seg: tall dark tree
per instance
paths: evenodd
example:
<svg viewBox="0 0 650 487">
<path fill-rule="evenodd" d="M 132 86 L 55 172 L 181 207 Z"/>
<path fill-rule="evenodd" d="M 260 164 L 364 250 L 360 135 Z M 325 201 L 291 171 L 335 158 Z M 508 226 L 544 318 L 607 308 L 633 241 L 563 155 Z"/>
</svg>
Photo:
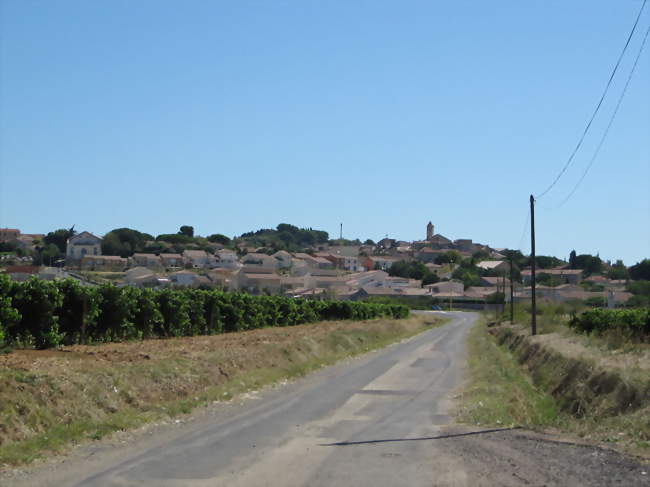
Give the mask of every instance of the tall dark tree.
<svg viewBox="0 0 650 487">
<path fill-rule="evenodd" d="M 231 239 L 224 235 L 220 234 L 212 234 L 207 237 L 207 240 L 213 243 L 217 243 L 227 246 L 225 245 L 230 245 L 231 241 Z"/>
<path fill-rule="evenodd" d="M 602 272 L 602 260 L 597 256 L 593 256 L 589 254 L 581 254 L 576 256 L 575 261 L 575 269 L 582 269 L 585 275 L 589 275 Z"/>
<path fill-rule="evenodd" d="M 69 229 L 59 229 L 49 233 L 43 238 L 43 243 L 47 246 L 51 244 L 55 245 L 59 250 L 60 253 L 65 254 L 66 250 L 67 240 L 71 237 L 76 234 L 76 233 L 73 227 Z"/>
<path fill-rule="evenodd" d="M 184 225 L 180 227 L 179 235 L 184 235 L 190 237 L 194 237 L 194 230 L 193 226 Z"/>
<path fill-rule="evenodd" d="M 650 280 L 650 259 L 645 259 L 629 268 L 629 274 L 631 279 L 638 280 Z"/>
<path fill-rule="evenodd" d="M 575 250 L 573 250 L 570 252 L 569 261 L 569 265 L 571 269 L 576 269 L 576 259 L 577 255 Z"/>
<path fill-rule="evenodd" d="M 129 257 L 135 252 L 140 252 L 144 250 L 147 241 L 153 240 L 153 236 L 128 228 L 119 228 L 112 230 L 105 235 L 102 241 L 102 253 L 106 255 L 118 255 L 122 257 Z"/>
</svg>

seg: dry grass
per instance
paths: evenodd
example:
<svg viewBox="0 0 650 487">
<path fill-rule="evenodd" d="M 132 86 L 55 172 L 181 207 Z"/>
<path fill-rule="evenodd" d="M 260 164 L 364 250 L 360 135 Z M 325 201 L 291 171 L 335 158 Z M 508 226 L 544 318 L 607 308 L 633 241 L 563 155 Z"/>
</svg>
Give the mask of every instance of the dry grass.
<svg viewBox="0 0 650 487">
<path fill-rule="evenodd" d="M 492 425 L 517 425 L 571 434 L 589 441 L 611 444 L 626 452 L 650 458 L 650 388 L 648 364 L 638 349 L 631 353 L 601 349 L 593 346 L 572 334 L 565 336 L 560 331 L 532 337 L 520 327 L 502 327 L 495 332 L 503 344 L 500 348 L 484 326 L 479 325 L 471 333 L 469 343 L 469 381 L 464 393 L 461 420 L 475 424 Z"/>
<path fill-rule="evenodd" d="M 0 464 L 13 465 L 28 462 L 46 452 L 63 450 L 70 443 L 97 439 L 113 431 L 131 428 L 146 422 L 190 411 L 194 407 L 232 398 L 238 394 L 288 378 L 296 377 L 345 357 L 366 352 L 421 332 L 433 324 L 430 317 L 414 317 L 402 320 L 376 320 L 361 322 L 330 322 L 282 328 L 272 328 L 220 335 L 108 344 L 96 346 L 74 346 L 48 351 L 19 350 L 0 357 Z"/>
<path fill-rule="evenodd" d="M 558 424 L 559 411 L 552 397 L 535 387 L 530 379 L 521 368 L 513 355 L 507 351 L 500 348 L 489 334 L 484 322 L 480 321 L 471 331 L 468 338 L 468 379 L 459 397 L 461 405 L 458 418 L 462 422 L 484 426 L 524 426 L 535 428 Z"/>
</svg>

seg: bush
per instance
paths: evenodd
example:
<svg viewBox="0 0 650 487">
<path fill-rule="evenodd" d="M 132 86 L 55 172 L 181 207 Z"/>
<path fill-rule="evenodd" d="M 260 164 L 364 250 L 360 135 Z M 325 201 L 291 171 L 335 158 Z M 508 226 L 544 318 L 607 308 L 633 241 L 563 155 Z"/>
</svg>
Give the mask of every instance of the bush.
<svg viewBox="0 0 650 487">
<path fill-rule="evenodd" d="M 3 274 L 0 274 L 0 347 L 4 346 L 9 329 L 14 327 L 21 322 L 21 316 L 17 309 L 13 305 L 13 301 L 12 297 L 13 293 L 13 281 L 7 276 Z"/>
<path fill-rule="evenodd" d="M 645 340 L 650 339 L 650 308 L 643 308 L 641 309 L 595 309 L 586 311 L 570 320 L 569 326 L 583 333 L 593 333 L 597 335 L 602 335 L 611 331 L 619 331 L 634 338 Z"/>
<path fill-rule="evenodd" d="M 33 279 L 24 283 L 14 283 L 5 277 L 0 277 L 0 338 L 19 345 L 34 345 L 39 348 L 53 347 L 62 344 L 114 341 L 152 337 L 188 336 L 246 330 L 271 326 L 288 326 L 325 320 L 346 319 L 362 320 L 384 317 L 403 318 L 409 315 L 408 307 L 398 304 L 309 300 L 272 296 L 260 296 L 211 290 L 169 289 L 158 291 L 105 284 L 98 287 L 85 287 L 72 280 L 50 282 Z"/>
<path fill-rule="evenodd" d="M 11 291 L 12 304 L 19 313 L 21 318 L 19 322 L 7 330 L 10 336 L 17 342 L 25 344 L 31 344 L 40 349 L 58 346 L 62 341 L 64 336 L 59 330 L 59 317 L 57 313 L 63 304 L 63 295 L 54 283 L 32 277 L 26 282 L 13 285 Z"/>
</svg>

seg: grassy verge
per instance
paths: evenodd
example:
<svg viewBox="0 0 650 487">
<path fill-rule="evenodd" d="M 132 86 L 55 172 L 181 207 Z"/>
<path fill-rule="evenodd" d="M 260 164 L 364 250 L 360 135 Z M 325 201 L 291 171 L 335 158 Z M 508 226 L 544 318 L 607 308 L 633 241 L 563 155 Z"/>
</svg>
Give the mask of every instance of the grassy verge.
<svg viewBox="0 0 650 487">
<path fill-rule="evenodd" d="M 511 353 L 499 347 L 489 333 L 484 321 L 479 321 L 468 335 L 468 381 L 461 395 L 461 406 L 459 421 L 484 426 L 524 426 L 534 428 L 558 425 L 560 412 L 552 397 L 535 387 L 532 382 Z"/>
<path fill-rule="evenodd" d="M 285 380 L 302 376 L 314 370 L 342 359 L 366 352 L 412 336 L 442 322 L 428 316 L 396 320 L 375 320 L 363 322 L 331 322 L 283 328 L 264 329 L 224 335 L 103 345 L 96 347 L 75 346 L 60 352 L 15 352 L 5 357 L 0 366 L 0 466 L 12 466 L 27 463 L 45 454 L 64 450 L 73 444 L 98 439 L 115 431 L 131 429 L 146 423 L 188 413 L 197 407 L 231 399 L 242 393 Z"/>
<path fill-rule="evenodd" d="M 633 367 L 622 373 L 607 362 L 599 363 L 575 353 L 576 349 L 556 334 L 553 338 L 562 343 L 554 343 L 541 337 L 520 352 L 531 356 L 515 356 L 507 346 L 499 346 L 482 322 L 471 331 L 468 341 L 468 381 L 461 395 L 460 421 L 483 426 L 522 426 L 530 429 L 560 432 L 598 443 L 607 443 L 626 452 L 650 458 L 650 400 L 638 397 L 634 399 L 646 405 L 628 410 L 612 408 L 608 401 L 598 402 L 599 394 L 609 394 L 608 398 L 619 392 L 629 391 L 628 384 L 636 387 L 638 391 L 649 390 L 638 383 L 639 375 Z M 519 363 L 521 359 L 535 364 L 533 376 Z M 601 384 L 606 386 L 609 380 L 614 380 L 609 390 L 598 390 Z M 597 366 L 609 374 L 593 373 Z M 584 408 L 570 407 L 581 403 L 590 404 Z M 595 378 L 601 379 L 600 384 L 596 384 Z M 594 406 L 589 406 L 595 398 Z"/>
</svg>

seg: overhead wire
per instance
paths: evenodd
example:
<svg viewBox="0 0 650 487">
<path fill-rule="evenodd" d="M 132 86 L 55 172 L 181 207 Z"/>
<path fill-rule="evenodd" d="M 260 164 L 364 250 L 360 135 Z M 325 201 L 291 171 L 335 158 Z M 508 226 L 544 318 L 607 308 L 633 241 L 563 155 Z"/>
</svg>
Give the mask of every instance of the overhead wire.
<svg viewBox="0 0 650 487">
<path fill-rule="evenodd" d="M 577 190 L 585 178 L 595 161 L 601 149 L 613 123 L 619 109 L 624 98 L 629 85 L 634 73 L 650 32 L 650 25 L 649 25 L 638 52 L 623 89 L 605 130 L 591 159 L 580 178 L 573 188 L 560 204 L 556 208 L 556 209 L 560 208 L 566 204 Z"/>
<path fill-rule="evenodd" d="M 576 145 L 562 169 L 549 186 L 542 192 L 536 196 L 536 200 L 547 194 L 557 183 L 571 164 L 577 152 L 580 148 L 608 92 L 620 64 L 638 24 L 639 20 L 648 0 L 644 0 L 628 37 L 624 46 L 612 71 L 601 97 L 584 130 Z"/>
<path fill-rule="evenodd" d="M 517 249 L 521 252 L 524 239 L 527 233 L 529 221 L 530 221 L 530 207 L 527 212 L 526 221 L 525 221 L 521 236 L 519 242 Z"/>
</svg>

